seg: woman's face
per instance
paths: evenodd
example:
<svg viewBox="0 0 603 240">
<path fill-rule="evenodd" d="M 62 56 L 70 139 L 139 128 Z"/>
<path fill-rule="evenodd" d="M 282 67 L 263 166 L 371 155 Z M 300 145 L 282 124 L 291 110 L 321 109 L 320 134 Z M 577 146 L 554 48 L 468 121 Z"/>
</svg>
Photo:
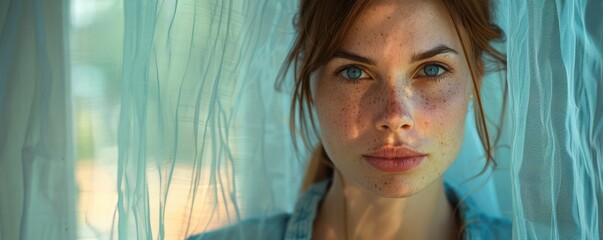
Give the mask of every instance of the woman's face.
<svg viewBox="0 0 603 240">
<path fill-rule="evenodd" d="M 413 195 L 441 177 L 457 156 L 463 142 L 464 126 L 472 85 L 469 71 L 456 30 L 444 5 L 438 1 L 417 1 L 388 0 L 376 1 L 366 8 L 350 29 L 335 57 L 317 71 L 312 83 L 313 98 L 321 132 L 321 139 L 327 153 L 346 181 L 353 181 L 379 195 L 386 197 L 403 197 Z"/>
</svg>

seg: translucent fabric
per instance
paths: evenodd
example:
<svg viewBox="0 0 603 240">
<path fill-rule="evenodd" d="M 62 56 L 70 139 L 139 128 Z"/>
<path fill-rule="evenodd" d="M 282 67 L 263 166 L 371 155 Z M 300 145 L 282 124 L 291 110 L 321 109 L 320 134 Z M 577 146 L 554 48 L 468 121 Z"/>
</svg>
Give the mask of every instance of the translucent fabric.
<svg viewBox="0 0 603 240">
<path fill-rule="evenodd" d="M 0 6 L 0 198 L 0 239 L 70 239 L 76 238 L 76 184 L 74 180 L 74 153 L 73 125 L 71 120 L 70 87 L 66 70 L 65 48 L 68 44 L 65 38 L 66 26 L 63 17 L 66 9 L 60 4 L 43 3 L 39 1 L 1 1 Z"/>
<path fill-rule="evenodd" d="M 603 22 L 599 15 L 603 7 L 603 1 L 510 1 L 501 12 L 507 15 L 507 51 L 509 62 L 508 76 L 509 82 L 509 112 L 512 126 L 511 141 L 512 178 L 515 237 L 523 239 L 603 239 L 603 166 L 600 161 L 603 157 Z"/>
<path fill-rule="evenodd" d="M 242 219 L 291 211 L 299 193 L 308 153 L 305 149 L 295 150 L 289 127 L 290 84 L 278 92 L 274 85 L 276 76 L 295 35 L 292 23 L 297 10 L 297 1 L 234 0 L 214 1 L 174 0 L 75 0 L 52 3 L 36 0 L 0 1 L 0 239 L 177 239 L 236 223 Z M 497 21 L 507 34 L 506 42 L 496 46 L 508 55 L 508 72 L 488 74 L 483 87 L 483 98 L 491 132 L 500 132 L 496 148 L 498 167 L 472 179 L 482 168 L 484 160 L 471 111 L 468 116 L 464 146 L 458 159 L 446 174 L 446 179 L 476 200 L 489 214 L 511 218 L 516 239 L 602 239 L 603 224 L 603 166 L 597 161 L 602 158 L 603 124 L 603 22 L 595 15 L 603 10 L 603 2 L 596 0 L 557 1 L 539 0 L 505 0 L 497 2 Z"/>
</svg>

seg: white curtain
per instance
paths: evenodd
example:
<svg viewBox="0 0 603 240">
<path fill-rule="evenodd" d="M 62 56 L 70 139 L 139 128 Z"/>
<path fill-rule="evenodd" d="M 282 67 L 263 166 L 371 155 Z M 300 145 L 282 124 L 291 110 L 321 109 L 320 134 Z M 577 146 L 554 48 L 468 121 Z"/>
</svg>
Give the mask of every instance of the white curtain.
<svg viewBox="0 0 603 240">
<path fill-rule="evenodd" d="M 0 3 L 0 239 L 182 239 L 190 235 L 222 227 L 247 217 L 258 217 L 291 210 L 297 197 L 308 153 L 294 149 L 289 128 L 290 84 L 277 91 L 274 86 L 276 75 L 296 33 L 292 26 L 298 1 L 233 0 L 213 1 L 175 0 L 73 0 L 69 1 L 9 0 Z M 480 171 L 483 160 L 473 121 L 468 120 L 466 140 L 458 160 L 445 176 L 466 194 L 470 194 L 488 213 L 512 219 L 515 239 L 600 239 L 603 235 L 603 166 L 597 161 L 603 157 L 603 22 L 595 15 L 603 10 L 603 2 L 598 0 L 554 1 L 505 0 L 496 2 L 497 21 L 506 32 L 506 42 L 496 46 L 508 55 L 508 72 L 488 75 L 482 90 L 492 131 L 501 131 L 496 154 L 499 165 L 474 180 L 465 181 Z M 505 105 L 501 89 L 508 89 Z"/>
</svg>

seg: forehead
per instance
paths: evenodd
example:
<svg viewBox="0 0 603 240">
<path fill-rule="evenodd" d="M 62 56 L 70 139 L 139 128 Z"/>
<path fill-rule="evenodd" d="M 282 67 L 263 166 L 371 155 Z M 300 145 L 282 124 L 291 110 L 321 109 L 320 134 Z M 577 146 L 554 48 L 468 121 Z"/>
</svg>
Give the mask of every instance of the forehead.
<svg viewBox="0 0 603 240">
<path fill-rule="evenodd" d="M 382 0 L 371 2 L 361 13 L 355 21 L 343 41 L 342 48 L 364 54 L 373 56 L 394 55 L 400 58 L 409 56 L 414 53 L 432 48 L 439 45 L 447 45 L 461 53 L 461 45 L 455 27 L 444 4 L 436 0 Z"/>
</svg>

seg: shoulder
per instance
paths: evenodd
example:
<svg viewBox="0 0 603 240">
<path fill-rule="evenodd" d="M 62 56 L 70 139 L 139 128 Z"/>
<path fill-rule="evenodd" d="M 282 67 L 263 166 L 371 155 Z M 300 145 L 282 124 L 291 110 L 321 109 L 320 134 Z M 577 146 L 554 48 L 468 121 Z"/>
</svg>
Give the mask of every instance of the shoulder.
<svg viewBox="0 0 603 240">
<path fill-rule="evenodd" d="M 284 213 L 279 214 L 264 218 L 255 218 L 243 220 L 236 224 L 220 229 L 189 237 L 188 240 L 238 239 L 283 239 L 287 223 L 290 217 L 290 214 Z"/>
<path fill-rule="evenodd" d="M 462 231 L 464 236 L 463 239 L 512 239 L 512 224 L 508 219 L 492 216 L 487 214 L 481 210 L 471 197 L 467 196 L 461 197 L 455 188 L 448 184 L 445 184 L 447 198 L 453 207 L 458 211 L 456 214 L 460 218 Z"/>
<path fill-rule="evenodd" d="M 465 227 L 465 232 L 467 236 L 474 236 L 468 239 L 502 239 L 500 240 L 508 239 L 512 239 L 512 223 L 508 219 L 486 215 L 487 214 L 478 213 L 472 217 L 465 219 L 466 223 Z"/>
<path fill-rule="evenodd" d="M 264 218 L 256 218 L 243 220 L 238 223 L 225 228 L 189 237 L 188 240 L 239 239 L 309 239 L 311 236 L 311 230 L 318 206 L 330 183 L 330 179 L 312 186 L 300 196 L 294 209 L 293 213 L 283 213 Z"/>
</svg>

